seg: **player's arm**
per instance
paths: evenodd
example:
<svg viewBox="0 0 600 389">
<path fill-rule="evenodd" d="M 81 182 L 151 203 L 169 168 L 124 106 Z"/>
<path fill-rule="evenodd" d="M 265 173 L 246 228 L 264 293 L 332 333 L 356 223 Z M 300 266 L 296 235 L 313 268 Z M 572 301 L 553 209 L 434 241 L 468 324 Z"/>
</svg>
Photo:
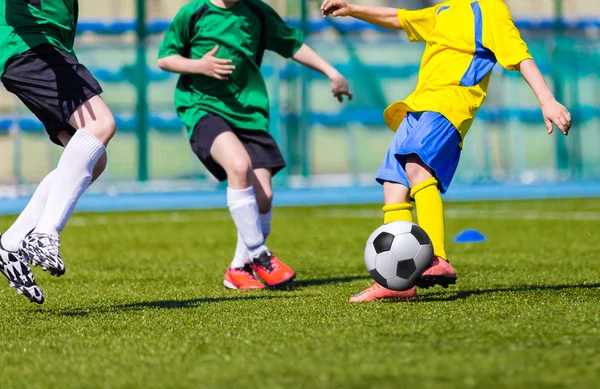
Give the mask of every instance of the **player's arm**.
<svg viewBox="0 0 600 389">
<path fill-rule="evenodd" d="M 321 11 L 324 17 L 331 15 L 335 17 L 349 16 L 389 29 L 405 31 L 410 41 L 415 42 L 426 42 L 431 32 L 435 26 L 435 21 L 436 15 L 442 5 L 441 3 L 436 6 L 418 10 L 411 10 L 390 8 L 386 7 L 364 6 L 349 4 L 342 0 L 325 0 L 321 6 Z"/>
<path fill-rule="evenodd" d="M 188 7 L 183 7 L 180 12 L 176 15 L 165 34 L 158 53 L 158 65 L 162 70 L 174 73 L 186 75 L 203 75 L 219 79 L 224 80 L 232 73 L 235 67 L 231 63 L 232 61 L 228 59 L 222 59 L 215 57 L 219 47 L 216 46 L 199 59 L 188 59 L 191 40 L 189 36 L 189 27 L 190 19 Z"/>
<path fill-rule="evenodd" d="M 553 123 L 560 129 L 563 134 L 567 135 L 571 126 L 571 116 L 567 109 L 559 103 L 555 99 L 528 50 L 527 46 L 515 25 L 509 10 L 502 2 L 487 3 L 483 11 L 484 22 L 483 41 L 484 46 L 493 52 L 501 66 L 508 70 L 518 70 L 532 89 L 538 100 L 542 110 L 547 129 L 549 134 L 553 132 Z"/>
<path fill-rule="evenodd" d="M 402 28 L 398 16 L 398 9 L 389 7 L 369 6 L 365 6 L 349 4 L 342 0 L 324 0 L 321 6 L 321 11 L 324 18 L 330 15 L 337 17 L 341 17 L 348 16 L 365 21 L 369 23 L 390 29 L 401 30 Z"/>
<path fill-rule="evenodd" d="M 158 59 L 158 65 L 162 70 L 183 75 L 202 75 L 215 78 L 222 80 L 228 80 L 228 75 L 232 74 L 235 67 L 230 59 L 221 59 L 214 56 L 220 47 L 217 45 L 203 56 L 201 59 L 189 59 L 179 54 L 173 54 Z"/>
<path fill-rule="evenodd" d="M 277 53 L 285 58 L 290 58 L 303 65 L 320 72 L 326 76 L 331 80 L 333 95 L 342 103 L 344 94 L 352 99 L 352 94 L 349 90 L 347 81 L 340 73 L 303 42 L 303 37 L 301 31 L 292 27 L 284 21 L 272 8 L 262 1 L 257 1 L 253 3 L 260 7 L 264 15 L 268 27 L 265 41 L 266 45 L 266 49 Z"/>
<path fill-rule="evenodd" d="M 536 64 L 533 59 L 526 59 L 518 65 L 521 75 L 529 85 L 534 93 L 541 107 L 548 134 L 553 133 L 553 123 L 557 126 L 564 135 L 567 135 L 571 127 L 571 115 L 567 109 L 555 99 Z"/>
<path fill-rule="evenodd" d="M 292 58 L 297 62 L 303 65 L 319 72 L 328 77 L 331 82 L 333 95 L 341 102 L 343 101 L 343 95 L 347 96 L 351 100 L 353 96 L 349 89 L 347 80 L 332 66 L 307 45 L 303 44 L 295 53 Z"/>
</svg>

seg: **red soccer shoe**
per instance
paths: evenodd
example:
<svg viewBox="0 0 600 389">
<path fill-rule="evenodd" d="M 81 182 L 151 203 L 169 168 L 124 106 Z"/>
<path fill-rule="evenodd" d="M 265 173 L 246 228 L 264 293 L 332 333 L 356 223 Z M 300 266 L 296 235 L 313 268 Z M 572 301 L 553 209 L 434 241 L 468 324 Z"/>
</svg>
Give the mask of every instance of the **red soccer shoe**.
<svg viewBox="0 0 600 389">
<path fill-rule="evenodd" d="M 265 285 L 255 278 L 253 272 L 252 266 L 248 264 L 243 268 L 233 268 L 229 267 L 226 272 L 224 278 L 224 286 L 230 289 L 247 290 L 264 289 Z"/>
<path fill-rule="evenodd" d="M 285 285 L 292 281 L 295 277 L 295 272 L 287 265 L 281 261 L 274 255 L 267 251 L 263 251 L 259 256 L 254 258 L 252 267 L 256 275 L 265 282 L 266 285 L 270 287 L 280 287 Z"/>
<path fill-rule="evenodd" d="M 372 285 L 360 293 L 353 296 L 348 301 L 352 303 L 362 302 L 366 302 L 382 300 L 405 300 L 417 297 L 417 293 L 416 286 L 410 289 L 405 291 L 394 291 L 386 288 L 375 282 Z"/>
<path fill-rule="evenodd" d="M 432 260 L 432 265 L 422 273 L 417 283 L 418 287 L 427 289 L 436 285 L 439 285 L 445 288 L 452 284 L 455 284 L 457 276 L 456 272 L 450 263 L 446 260 L 435 255 Z"/>
</svg>

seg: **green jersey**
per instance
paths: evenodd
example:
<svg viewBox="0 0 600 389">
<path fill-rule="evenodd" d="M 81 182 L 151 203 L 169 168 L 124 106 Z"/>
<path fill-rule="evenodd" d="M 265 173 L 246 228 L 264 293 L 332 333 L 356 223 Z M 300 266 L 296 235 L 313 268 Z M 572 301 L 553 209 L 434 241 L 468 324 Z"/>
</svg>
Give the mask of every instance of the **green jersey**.
<svg viewBox="0 0 600 389">
<path fill-rule="evenodd" d="M 78 0 L 0 0 L 0 76 L 4 73 L 6 62 L 11 58 L 41 44 L 49 43 L 54 45 L 74 56 L 73 47 L 75 37 L 78 11 Z"/>
<path fill-rule="evenodd" d="M 235 69 L 227 81 L 201 75 L 185 75 L 180 77 L 175 93 L 175 104 L 179 118 L 187 126 L 190 136 L 197 122 L 208 113 L 219 115 L 235 128 L 255 130 L 268 130 L 269 110 L 269 100 L 266 85 L 260 70 L 264 50 L 271 50 L 286 58 L 292 57 L 302 44 L 302 35 L 300 31 L 288 26 L 272 8 L 260 0 L 242 0 L 229 8 L 221 8 L 215 5 L 209 0 L 196 0 L 183 7 L 175 17 L 166 34 L 159 51 L 159 59 L 176 54 L 193 59 L 200 59 L 218 44 L 217 58 L 232 59 Z"/>
</svg>

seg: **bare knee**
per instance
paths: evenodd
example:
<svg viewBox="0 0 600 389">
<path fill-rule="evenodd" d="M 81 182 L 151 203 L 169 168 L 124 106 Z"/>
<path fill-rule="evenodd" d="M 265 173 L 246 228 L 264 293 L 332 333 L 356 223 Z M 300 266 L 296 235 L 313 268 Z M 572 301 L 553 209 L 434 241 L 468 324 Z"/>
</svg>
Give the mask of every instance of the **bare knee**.
<svg viewBox="0 0 600 389">
<path fill-rule="evenodd" d="M 99 159 L 94 167 L 92 174 L 92 182 L 93 182 L 98 178 L 99 178 L 106 168 L 107 164 L 107 154 L 105 151 L 102 156 Z"/>
<path fill-rule="evenodd" d="M 432 170 L 416 155 L 412 154 L 407 157 L 407 161 L 405 167 L 406 174 L 411 187 L 417 186 L 424 181 L 433 177 L 434 176 Z"/>
<path fill-rule="evenodd" d="M 106 146 L 110 141 L 115 134 L 116 130 L 116 123 L 114 118 L 112 114 L 108 114 L 101 118 L 100 117 L 95 120 L 88 123 L 86 125 L 83 129 L 91 134 L 95 137 Z"/>
<path fill-rule="evenodd" d="M 228 165 L 226 169 L 227 177 L 229 182 L 229 186 L 236 189 L 240 189 L 247 188 L 251 186 L 253 182 L 252 177 L 252 165 L 250 160 L 245 158 L 237 158 Z"/>
<path fill-rule="evenodd" d="M 410 190 L 405 185 L 393 182 L 389 182 L 385 181 L 383 185 L 384 197 L 384 204 L 387 205 L 405 203 L 410 203 Z"/>
</svg>

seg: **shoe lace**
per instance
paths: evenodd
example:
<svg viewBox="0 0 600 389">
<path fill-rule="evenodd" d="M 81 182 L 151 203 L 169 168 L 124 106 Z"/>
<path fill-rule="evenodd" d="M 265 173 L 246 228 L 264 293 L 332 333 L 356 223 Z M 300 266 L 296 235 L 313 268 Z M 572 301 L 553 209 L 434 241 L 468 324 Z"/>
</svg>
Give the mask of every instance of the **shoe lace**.
<svg viewBox="0 0 600 389">
<path fill-rule="evenodd" d="M 52 252 L 52 254 L 54 254 L 58 255 L 59 254 L 60 246 L 60 241 L 53 236 L 48 234 L 40 234 L 39 236 L 39 240 L 44 246 L 47 250 Z"/>
<path fill-rule="evenodd" d="M 255 264 L 264 268 L 270 272 L 274 270 L 273 261 L 273 255 L 267 251 L 263 251 L 259 256 L 254 258 L 253 261 Z"/>
<path fill-rule="evenodd" d="M 253 278 L 254 278 L 253 274 L 253 270 L 251 264 L 245 264 L 243 268 L 238 268 L 233 270 L 242 273 Z"/>
</svg>

